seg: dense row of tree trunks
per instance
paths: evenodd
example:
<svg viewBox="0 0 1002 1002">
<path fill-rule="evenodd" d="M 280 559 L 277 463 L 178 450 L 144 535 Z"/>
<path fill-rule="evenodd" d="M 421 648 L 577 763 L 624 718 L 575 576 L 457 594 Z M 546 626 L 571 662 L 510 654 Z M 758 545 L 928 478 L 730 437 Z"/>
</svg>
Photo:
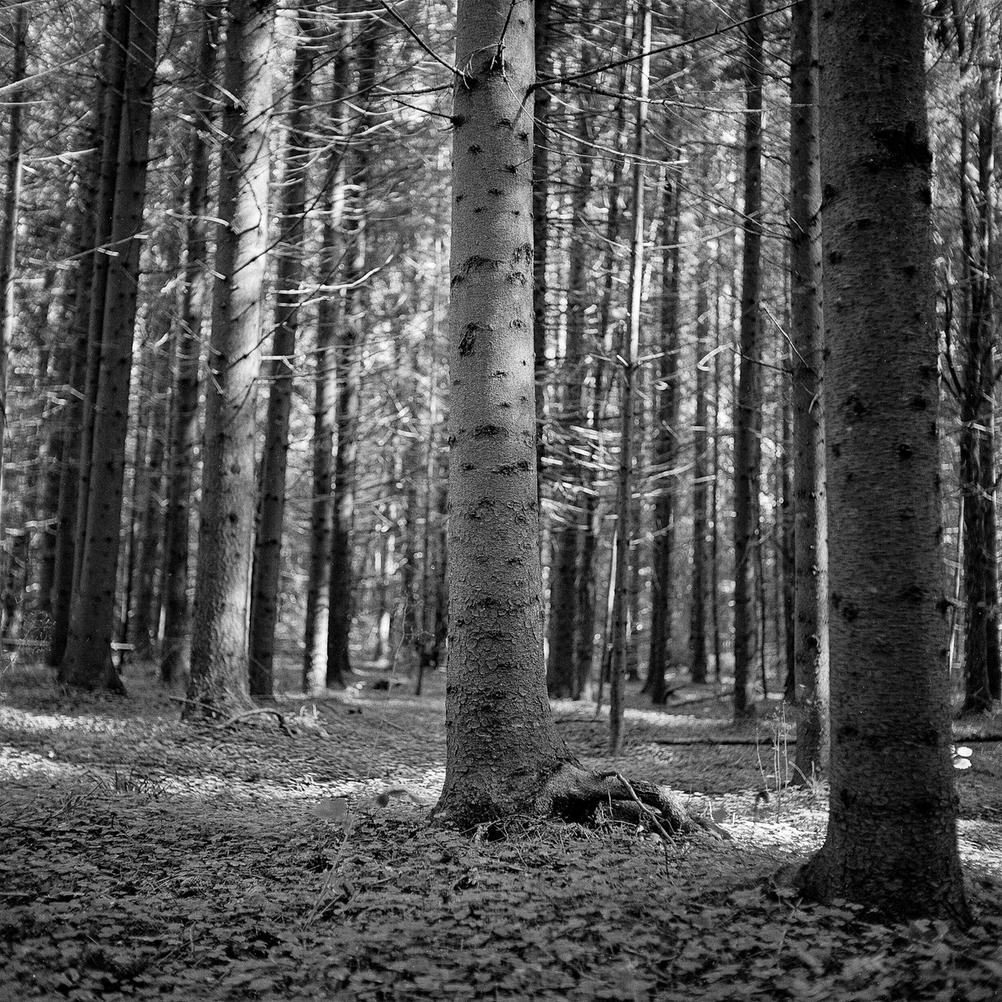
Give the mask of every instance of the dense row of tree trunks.
<svg viewBox="0 0 1002 1002">
<path fill-rule="evenodd" d="M 746 37 L 744 59 L 746 105 L 744 131 L 744 178 L 741 312 L 739 346 L 739 379 L 735 403 L 734 488 L 734 715 L 737 720 L 756 714 L 755 665 L 757 627 L 755 613 L 755 571 L 760 540 L 759 505 L 762 415 L 761 260 L 762 224 L 762 149 L 763 33 L 761 0 L 748 0 L 747 11 L 750 21 L 744 29 Z"/>
<path fill-rule="evenodd" d="M 91 417 L 84 420 L 75 564 L 76 589 L 71 602 L 68 641 L 60 668 L 60 679 L 76 686 L 117 690 L 123 687 L 110 653 L 113 634 L 129 404 L 129 396 L 139 276 L 159 14 L 159 0 L 134 0 L 122 4 L 118 15 L 128 26 L 124 76 L 124 99 L 117 107 L 118 114 L 105 121 L 105 151 L 115 149 L 115 161 L 111 176 L 112 206 L 105 266 L 95 269 L 89 337 L 88 385 L 91 374 L 90 360 L 97 356 L 97 378 L 93 397 L 85 396 L 85 407 L 90 400 Z"/>
<path fill-rule="evenodd" d="M 956 798 L 952 776 L 949 690 L 941 582 L 940 461 L 937 422 L 937 336 L 934 320 L 930 209 L 930 153 L 926 123 L 923 5 L 885 0 L 823 0 L 818 4 L 821 128 L 820 135 L 826 360 L 824 391 L 829 508 L 831 700 L 830 814 L 825 845 L 804 872 L 806 888 L 822 900 L 849 899 L 896 916 L 935 915 L 967 919 L 956 837 Z"/>
<path fill-rule="evenodd" d="M 271 119 L 273 42 L 276 7 L 273 0 L 229 0 L 222 95 L 224 139 L 220 171 L 212 309 L 202 457 L 203 472 L 187 715 L 212 714 L 242 701 L 247 691 L 248 635 L 256 486 L 257 381 L 260 369 L 262 297 L 268 235 L 269 124 Z"/>
</svg>

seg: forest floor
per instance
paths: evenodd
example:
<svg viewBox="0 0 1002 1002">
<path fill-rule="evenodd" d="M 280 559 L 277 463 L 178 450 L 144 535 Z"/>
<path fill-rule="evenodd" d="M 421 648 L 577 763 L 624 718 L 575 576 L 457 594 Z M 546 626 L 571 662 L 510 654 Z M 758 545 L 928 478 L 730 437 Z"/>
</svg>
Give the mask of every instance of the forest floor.
<svg viewBox="0 0 1002 1002">
<path fill-rule="evenodd" d="M 0 1000 L 29 999 L 536 1000 L 829 1000 L 977 1002 L 1002 999 L 1002 744 L 981 739 L 1002 734 L 1002 719 L 979 720 L 958 728 L 958 737 L 972 738 L 972 768 L 957 775 L 961 799 L 960 844 L 977 921 L 966 933 L 929 920 L 891 926 L 870 922 L 855 906 L 822 907 L 801 903 L 776 874 L 802 862 L 824 837 L 825 790 L 784 788 L 789 730 L 779 703 L 761 723 L 737 731 L 729 722 L 727 699 L 713 687 L 682 687 L 664 710 L 652 710 L 635 690 L 628 701 L 626 747 L 619 759 L 606 758 L 607 718 L 589 705 L 555 702 L 558 725 L 570 748 L 588 765 L 670 784 L 730 831 L 733 841 L 688 840 L 669 845 L 633 826 L 607 820 L 592 827 L 524 820 L 469 835 L 431 824 L 428 814 L 444 779 L 443 679 L 435 675 L 421 698 L 406 684 L 377 692 L 372 674 L 338 697 L 319 701 L 290 696 L 273 701 L 292 733 L 283 733 L 274 714 L 261 714 L 227 727 L 180 724 L 178 704 L 157 686 L 147 665 L 127 669 L 128 698 L 67 695 L 41 667 L 15 666 L 0 675 Z"/>
</svg>

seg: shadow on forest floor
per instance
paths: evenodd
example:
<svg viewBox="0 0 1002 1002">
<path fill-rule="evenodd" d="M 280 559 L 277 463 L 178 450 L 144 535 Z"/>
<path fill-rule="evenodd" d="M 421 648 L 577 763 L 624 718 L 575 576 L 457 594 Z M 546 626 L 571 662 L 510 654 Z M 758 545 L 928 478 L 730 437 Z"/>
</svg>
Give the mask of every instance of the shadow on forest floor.
<svg viewBox="0 0 1002 1002">
<path fill-rule="evenodd" d="M 444 776 L 444 718 L 441 675 L 432 676 L 429 695 L 414 697 L 409 686 L 376 692 L 366 683 L 322 702 L 292 696 L 274 701 L 294 733 L 284 734 L 269 714 L 225 728 L 179 723 L 178 708 L 140 665 L 127 671 L 128 699 L 70 696 L 56 690 L 43 668 L 11 668 L 0 679 L 0 999 L 342 999 L 875 1000 L 1002 1000 L 1002 743 L 974 743 L 971 769 L 958 775 L 962 809 L 961 846 L 978 921 L 965 935 L 933 921 L 891 927 L 867 923 L 856 908 L 807 906 L 769 879 L 781 868 L 801 863 L 823 838 L 825 791 L 784 789 L 788 730 L 781 713 L 741 731 L 730 726 L 727 703 L 709 687 L 681 689 L 673 705 L 656 711 L 631 693 L 625 751 L 616 761 L 605 757 L 606 725 L 587 704 L 554 703 L 561 734 L 585 763 L 664 783 L 690 793 L 734 835 L 733 842 L 688 841 L 669 847 L 631 825 L 605 821 L 594 828 L 513 820 L 504 839 L 463 836 L 427 823 Z"/>
</svg>

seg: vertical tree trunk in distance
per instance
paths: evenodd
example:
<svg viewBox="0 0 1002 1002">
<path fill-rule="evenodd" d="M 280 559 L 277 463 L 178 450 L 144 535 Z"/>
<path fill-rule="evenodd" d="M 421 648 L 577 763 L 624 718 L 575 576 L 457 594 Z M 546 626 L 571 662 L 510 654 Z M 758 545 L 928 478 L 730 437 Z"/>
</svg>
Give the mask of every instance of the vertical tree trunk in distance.
<svg viewBox="0 0 1002 1002">
<path fill-rule="evenodd" d="M 791 320 L 794 475 L 794 675 L 797 688 L 797 738 L 794 783 L 803 783 L 826 772 L 829 742 L 829 715 L 827 519 L 821 389 L 824 360 L 821 323 L 820 200 L 815 13 L 817 0 L 804 0 L 792 10 L 791 66 L 790 205 Z"/>
<path fill-rule="evenodd" d="M 562 761 L 546 695 L 542 647 L 532 315 L 532 159 L 533 5 L 511 6 L 507 0 L 458 0 L 457 67 L 454 112 L 452 287 L 450 322 L 451 411 L 450 428 L 449 612 L 450 636 L 446 706 L 447 754 L 446 780 L 437 811 L 464 826 L 533 808 L 548 776 Z"/>
<path fill-rule="evenodd" d="M 249 677 L 251 695 L 271 695 L 273 691 L 275 629 L 277 621 L 290 420 L 292 401 L 295 344 L 303 295 L 301 288 L 305 276 L 304 241 L 308 171 L 311 157 L 310 112 L 315 47 L 312 12 L 301 5 L 297 26 L 298 40 L 294 60 L 280 222 L 277 302 L 269 374 L 270 388 L 260 480 L 260 506 L 253 568 L 250 630 Z"/>
<path fill-rule="evenodd" d="M 89 144 L 93 151 L 84 161 L 80 173 L 78 200 L 78 268 L 74 282 L 73 315 L 70 337 L 71 351 L 70 384 L 67 391 L 63 419 L 66 435 L 63 448 L 64 461 L 60 476 L 57 532 L 52 601 L 53 628 L 48 661 L 55 668 L 62 662 L 69 631 L 70 606 L 73 594 L 83 438 L 85 424 L 88 363 L 91 355 L 89 333 L 92 300 L 98 261 L 106 256 L 98 252 L 111 210 L 104 181 L 107 160 L 102 148 L 113 135 L 106 122 L 117 115 L 116 104 L 123 88 L 124 56 L 127 40 L 121 33 L 123 4 L 118 0 L 107 0 L 103 21 L 100 65 L 94 100 L 94 125 L 89 131 Z M 113 99 L 109 91 L 118 92 Z"/>
<path fill-rule="evenodd" d="M 651 11 L 645 3 L 639 11 L 641 22 L 641 51 L 645 54 L 640 63 L 636 128 L 635 133 L 632 196 L 632 227 L 629 287 L 629 321 L 621 351 L 622 383 L 620 411 L 621 433 L 616 506 L 616 552 L 610 688 L 610 753 L 618 756 L 622 742 L 622 727 L 629 640 L 628 631 L 630 544 L 632 533 L 633 489 L 633 423 L 635 383 L 639 348 L 643 286 L 644 218 L 644 168 L 650 75 Z"/>
<path fill-rule="evenodd" d="M 823 901 L 845 898 L 897 919 L 932 915 L 964 921 L 968 916 L 958 853 L 943 609 L 937 404 L 937 334 L 934 319 L 930 201 L 930 155 L 926 127 L 923 8 L 920 0 L 822 0 L 818 3 L 825 326 L 828 354 L 824 379 L 829 512 L 831 699 L 830 813 L 825 844 L 801 873 L 806 892 Z"/>
<path fill-rule="evenodd" d="M 85 688 L 103 688 L 122 693 L 125 687 L 112 660 L 111 644 L 113 637 L 129 395 L 147 173 L 149 139 L 156 60 L 159 0 L 131 0 L 129 7 L 129 39 L 114 186 L 114 205 L 109 234 L 114 253 L 107 264 L 98 383 L 94 409 L 91 456 L 86 504 L 77 511 L 86 518 L 77 589 L 71 605 L 69 635 L 59 677 L 62 682 Z"/>
<path fill-rule="evenodd" d="M 696 295 L 695 312 L 696 369 L 695 396 L 693 477 L 693 556 L 691 586 L 692 598 L 689 638 L 692 681 L 698 684 L 706 684 L 708 675 L 706 635 L 707 543 L 709 512 L 709 490 L 707 467 L 709 443 L 707 386 L 708 369 L 704 360 L 709 348 L 709 308 L 707 291 L 709 280 L 708 247 L 702 246 L 699 251 L 695 277 Z"/>
<path fill-rule="evenodd" d="M 8 433 L 8 398 L 7 389 L 9 356 L 13 342 L 15 307 L 14 285 L 15 281 L 17 246 L 17 228 L 22 172 L 22 147 L 23 139 L 22 106 L 24 96 L 22 87 L 16 86 L 9 96 L 9 111 L 2 226 L 0 230 L 0 540 L 4 540 L 3 529 L 5 523 L 4 500 L 6 448 Z M 12 25 L 13 45 L 13 64 L 10 83 L 20 85 L 27 73 L 27 8 L 20 4 L 14 12 Z"/>
<path fill-rule="evenodd" d="M 351 670 L 350 647 L 354 586 L 352 538 L 356 489 L 356 463 L 358 450 L 363 341 L 367 319 L 368 291 L 364 281 L 367 256 L 369 183 L 371 171 L 371 159 L 366 143 L 360 140 L 352 148 L 346 190 L 345 224 L 346 260 L 344 273 L 345 293 L 336 355 L 337 403 L 337 439 L 333 473 L 332 537 L 330 567 L 330 602 L 327 666 L 327 688 L 344 688 Z M 380 27 L 376 21 L 364 25 L 357 38 L 358 58 L 357 91 L 364 115 L 373 102 Z"/>
<path fill-rule="evenodd" d="M 569 514 L 559 523 L 555 518 L 551 536 L 553 553 L 550 577 L 549 636 L 547 683 L 550 696 L 581 698 L 581 654 L 577 642 L 581 592 L 578 574 L 581 537 L 592 528 L 581 515 L 588 507 L 584 485 L 584 470 L 576 455 L 565 444 L 561 487 L 565 493 Z M 567 324 L 561 421 L 565 442 L 572 442 L 576 427 L 583 424 L 586 416 L 587 396 L 584 359 L 588 353 L 586 309 L 591 297 L 587 282 L 586 214 L 591 196 L 593 159 L 589 145 L 591 112 L 585 91 L 580 96 L 583 105 L 576 115 L 576 136 L 579 146 L 579 167 L 572 197 L 567 302 Z M 590 42 L 583 45 L 582 67 L 590 68 Z"/>
<path fill-rule="evenodd" d="M 188 184 L 184 274 L 178 330 L 174 347 L 176 372 L 172 403 L 170 458 L 164 553 L 164 637 L 160 673 L 162 682 L 170 684 L 190 671 L 191 611 L 188 595 L 191 508 L 198 426 L 199 366 L 208 281 L 207 274 L 209 151 L 207 136 L 215 105 L 210 89 L 215 76 L 218 19 L 207 3 L 196 8 L 195 18 L 201 21 L 195 80 L 191 88 L 189 154 L 190 178 Z"/>
<path fill-rule="evenodd" d="M 666 168 L 661 226 L 662 262 L 661 284 L 659 385 L 657 391 L 657 426 L 653 458 L 658 486 L 654 507 L 651 598 L 652 606 L 650 652 L 647 685 L 653 705 L 662 705 L 666 698 L 665 676 L 670 660 L 670 648 L 677 590 L 674 579 L 674 571 L 678 478 L 674 471 L 678 454 L 680 403 L 678 381 L 680 343 L 679 322 L 679 277 L 680 263 L 679 232 L 681 211 L 678 188 L 670 168 Z"/>
<path fill-rule="evenodd" d="M 342 293 L 331 287 L 341 259 L 337 234 L 343 218 L 346 150 L 346 131 L 342 121 L 348 84 L 349 63 L 343 45 L 342 29 L 336 25 L 330 40 L 334 63 L 329 119 L 335 144 L 326 166 L 321 192 L 323 211 L 321 247 L 319 254 L 320 283 L 324 290 L 317 309 L 317 342 L 314 373 L 313 494 L 311 509 L 309 575 L 306 612 L 303 674 L 304 693 L 320 696 L 337 679 L 328 676 L 328 639 L 332 596 L 331 592 L 332 498 L 338 376 L 336 361 L 336 342 L 343 315 Z"/>
<path fill-rule="evenodd" d="M 224 79 L 223 146 L 220 176 L 214 288 L 203 450 L 203 474 L 190 675 L 185 716 L 219 713 L 246 698 L 249 612 L 255 506 L 256 384 L 260 366 L 261 299 L 267 245 L 268 139 L 272 99 L 271 64 L 276 6 L 274 0 L 229 0 Z"/>
<path fill-rule="evenodd" d="M 735 409 L 735 457 L 734 538 L 735 581 L 734 600 L 734 718 L 740 720 L 756 715 L 754 660 L 756 648 L 755 592 L 756 550 L 760 544 L 759 495 L 762 409 L 761 334 L 760 311 L 761 282 L 762 118 L 763 54 L 762 0 L 748 0 L 747 9 L 751 21 L 745 28 L 745 135 L 742 277 L 739 380 Z"/>
</svg>

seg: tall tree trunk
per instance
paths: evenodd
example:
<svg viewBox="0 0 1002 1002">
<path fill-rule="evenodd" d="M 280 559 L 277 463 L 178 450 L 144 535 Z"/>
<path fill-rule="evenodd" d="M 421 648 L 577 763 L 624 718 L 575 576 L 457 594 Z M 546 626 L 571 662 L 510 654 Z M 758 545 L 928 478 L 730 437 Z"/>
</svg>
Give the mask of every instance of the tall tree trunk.
<svg viewBox="0 0 1002 1002">
<path fill-rule="evenodd" d="M 553 557 L 551 570 L 549 615 L 550 619 L 547 674 L 548 692 L 555 697 L 580 697 L 580 651 L 577 644 L 577 629 L 580 614 L 579 544 L 592 527 L 582 519 L 582 509 L 587 510 L 583 467 L 572 450 L 565 447 L 563 484 L 567 494 L 569 515 L 552 529 Z M 561 423 L 566 440 L 573 441 L 576 427 L 582 426 L 586 418 L 587 398 L 585 359 L 588 354 L 586 309 L 591 297 L 587 284 L 586 214 L 591 196 L 593 159 L 590 148 L 590 108 L 585 104 L 576 115 L 576 136 L 578 140 L 580 161 L 571 207 L 570 254 L 567 297 L 567 326 Z M 592 63 L 587 42 L 582 55 L 582 65 L 586 70 Z"/>
<path fill-rule="evenodd" d="M 632 193 L 632 227 L 629 287 L 629 322 L 621 349 L 622 381 L 620 412 L 621 430 L 616 509 L 617 515 L 616 541 L 617 553 L 612 634 L 613 657 L 610 684 L 610 753 L 617 756 L 621 750 L 623 714 L 629 639 L 628 631 L 630 546 L 632 534 L 633 490 L 634 400 L 643 295 L 644 205 L 644 162 L 646 154 L 646 129 L 649 89 L 651 22 L 650 8 L 642 3 L 639 13 L 641 20 L 641 50 L 645 55 L 640 62 L 636 127 L 634 141 L 635 160 Z"/>
<path fill-rule="evenodd" d="M 260 504 L 253 570 L 250 634 L 250 691 L 252 695 L 272 695 L 273 689 L 275 628 L 277 621 L 282 538 L 285 510 L 286 479 L 296 340 L 305 277 L 304 242 L 308 172 L 312 154 L 311 125 L 312 79 L 315 49 L 312 14 L 307 5 L 299 10 L 297 30 L 299 37 L 294 60 L 280 222 L 275 325 L 268 376 L 270 385 L 265 438 L 260 477 Z"/>
<path fill-rule="evenodd" d="M 274 0 L 230 0 L 226 41 L 223 124 L 224 143 L 220 175 L 214 287 L 203 449 L 203 469 L 190 676 L 185 716 L 219 713 L 246 698 L 251 572 L 255 508 L 256 388 L 260 365 L 260 335 L 268 224 L 268 142 L 272 96 L 272 60 L 276 5 Z"/>
<path fill-rule="evenodd" d="M 81 483 L 87 483 L 86 502 L 78 508 L 78 517 L 86 517 L 77 586 L 71 606 L 68 641 L 60 671 L 60 680 L 73 686 L 125 691 L 110 651 L 114 632 L 115 588 L 118 566 L 130 384 L 145 199 L 150 128 L 156 61 L 159 0 L 130 0 L 129 6 L 129 31 L 124 96 L 119 123 L 113 209 L 109 235 L 114 255 L 109 259 L 103 296 L 104 310 L 100 326 L 101 342 L 97 392 L 94 399 L 89 475 L 85 472 L 83 452 L 81 458 Z"/>
<path fill-rule="evenodd" d="M 190 101 L 191 130 L 189 137 L 190 178 L 188 183 L 185 240 L 185 259 L 179 323 L 175 345 L 176 373 L 172 404 L 169 480 L 164 550 L 163 592 L 164 596 L 164 637 L 160 673 L 162 682 L 170 684 L 190 671 L 191 609 L 188 599 L 192 497 L 198 429 L 199 370 L 204 316 L 208 291 L 207 262 L 209 191 L 209 149 L 206 139 L 215 108 L 211 85 L 215 77 L 218 22 L 209 0 L 196 9 L 201 22 L 195 80 Z"/>
<path fill-rule="evenodd" d="M 559 765 L 561 757 L 546 695 L 542 643 L 532 320 L 532 145 L 533 21 L 531 5 L 512 8 L 506 0 L 459 0 L 457 28 L 457 76 L 454 109 L 452 292 L 450 323 L 451 404 L 448 554 L 450 639 L 446 704 L 447 777 L 437 811 L 465 826 L 536 807 L 543 782 Z"/>
<path fill-rule="evenodd" d="M 647 683 L 652 702 L 659 706 L 666 700 L 665 677 L 669 665 L 676 594 L 674 571 L 678 477 L 674 471 L 679 450 L 679 358 L 680 346 L 679 317 L 679 279 L 680 265 L 679 234 L 681 211 L 677 187 L 670 168 L 666 168 L 663 197 L 661 239 L 662 249 L 660 331 L 660 352 L 657 425 L 653 462 L 658 485 L 654 508 L 651 600 L 652 604 L 650 653 Z"/>
<path fill-rule="evenodd" d="M 742 275 L 739 382 L 735 410 L 735 450 L 734 545 L 735 575 L 734 604 L 734 714 L 736 721 L 756 715 L 754 664 L 756 648 L 755 585 L 756 552 L 760 544 L 759 504 L 762 412 L 761 332 L 760 313 L 761 280 L 762 122 L 763 57 L 762 0 L 748 0 L 747 13 L 752 20 L 745 28 L 745 130 Z"/>
<path fill-rule="evenodd" d="M 337 144 L 327 164 L 321 192 L 323 216 L 319 262 L 321 285 L 326 290 L 318 306 L 314 381 L 313 496 L 311 508 L 309 574 L 305 628 L 304 663 L 304 692 L 320 696 L 336 678 L 328 674 L 328 641 L 332 601 L 331 574 L 334 456 L 339 371 L 336 362 L 338 332 L 343 321 L 343 295 L 331 287 L 340 263 L 341 251 L 338 234 L 343 219 L 347 136 L 343 121 L 350 66 L 343 44 L 343 30 L 336 25 L 331 41 L 334 64 L 329 117 Z"/>
<path fill-rule="evenodd" d="M 708 464 L 709 442 L 707 385 L 708 373 L 705 357 L 708 353 L 710 332 L 708 295 L 709 271 L 708 251 L 703 247 L 696 265 L 695 337 L 696 355 L 693 475 L 693 558 L 691 584 L 692 600 L 689 637 L 692 681 L 698 684 L 707 683 L 708 669 L 706 634 L 706 610 L 709 504 Z"/>
<path fill-rule="evenodd" d="M 350 646 L 354 584 L 352 540 L 356 491 L 356 464 L 358 449 L 363 343 L 369 298 L 366 281 L 368 207 L 371 160 L 366 144 L 360 143 L 353 148 L 347 188 L 352 192 L 346 203 L 344 231 L 346 245 L 344 311 L 336 349 L 337 407 L 337 444 L 334 458 L 330 589 L 332 597 L 329 620 L 327 674 L 327 688 L 343 688 L 351 671 Z M 380 29 L 376 24 L 367 24 L 358 37 L 358 69 L 357 90 L 366 112 L 373 100 Z"/>
<path fill-rule="evenodd" d="M 845 898 L 899 919 L 926 915 L 968 920 L 956 838 L 956 796 L 954 792 L 941 556 L 937 363 L 930 223 L 930 154 L 926 127 L 923 8 L 919 0 L 823 0 L 818 4 L 825 319 L 827 355 L 824 383 L 829 507 L 831 699 L 830 813 L 825 844 L 802 872 L 807 891 L 823 901 Z"/>
<path fill-rule="evenodd" d="M 829 654 L 828 650 L 827 513 L 825 494 L 824 430 L 820 395 L 824 362 L 822 333 L 820 235 L 819 226 L 820 194 L 815 10 L 817 0 L 805 0 L 792 11 L 791 67 L 790 212 L 791 313 L 794 480 L 793 484 L 795 569 L 794 675 L 797 687 L 797 738 L 794 783 L 803 783 L 826 772 L 829 749 Z"/>
<path fill-rule="evenodd" d="M 5 482 L 4 472 L 7 456 L 8 418 L 8 378 L 9 358 L 12 347 L 15 317 L 15 286 L 18 220 L 22 170 L 22 153 L 23 137 L 22 108 L 24 96 L 21 84 L 27 73 L 27 9 L 20 4 L 14 12 L 12 25 L 13 61 L 10 83 L 14 88 L 9 95 L 9 111 L 2 226 L 0 230 L 0 539 L 4 539 L 3 532 L 5 524 L 4 496 Z"/>
<path fill-rule="evenodd" d="M 71 365 L 63 419 L 66 435 L 63 447 L 64 459 L 60 476 L 57 533 L 52 606 L 53 624 L 48 664 L 56 668 L 62 661 L 69 633 L 70 608 L 74 589 L 78 524 L 82 521 L 78 510 L 84 430 L 91 409 L 85 406 L 86 393 L 96 391 L 96 384 L 88 385 L 89 362 L 92 357 L 90 335 L 91 307 L 98 263 L 107 263 L 97 248 L 103 243 L 112 207 L 107 197 L 105 145 L 109 142 L 117 144 L 118 133 L 108 123 L 118 115 L 117 109 L 124 83 L 124 54 L 127 48 L 127 36 L 122 36 L 123 25 L 127 29 L 120 0 L 106 0 L 102 31 L 103 43 L 94 102 L 94 124 L 90 131 L 89 144 L 93 152 L 85 161 L 81 171 L 78 198 L 78 264 L 74 285 L 72 326 L 70 331 Z"/>
</svg>

